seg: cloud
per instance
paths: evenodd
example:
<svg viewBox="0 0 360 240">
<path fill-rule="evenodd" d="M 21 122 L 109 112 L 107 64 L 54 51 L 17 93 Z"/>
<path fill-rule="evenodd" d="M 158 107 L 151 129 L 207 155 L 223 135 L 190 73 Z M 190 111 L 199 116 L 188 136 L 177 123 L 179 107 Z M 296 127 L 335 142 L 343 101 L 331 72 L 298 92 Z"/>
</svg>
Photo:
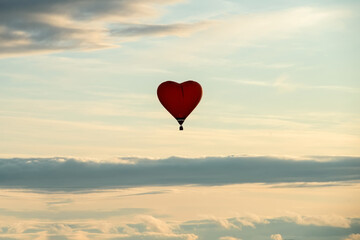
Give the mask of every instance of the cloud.
<svg viewBox="0 0 360 240">
<path fill-rule="evenodd" d="M 219 240 L 242 240 L 239 238 L 237 238 L 229 236 L 223 236 L 225 237 L 220 237 Z"/>
<path fill-rule="evenodd" d="M 106 33 L 99 24 L 89 24 L 87 27 L 82 20 L 75 19 L 81 8 L 79 4 L 84 1 L 74 1 L 72 8 L 70 1 L 47 1 L 35 0 L 30 4 L 26 1 L 16 0 L 14 1 L 2 1 L 0 8 L 0 23 L 0 39 L 1 45 L 0 49 L 1 55 L 6 56 L 27 54 L 34 53 L 46 53 L 72 49 L 80 49 L 89 50 L 112 47 L 115 46 L 104 41 L 106 37 Z M 99 11 L 94 11 L 94 17 L 102 13 L 99 9 Z M 106 6 L 112 5 L 115 1 L 107 1 Z M 94 1 L 89 1 L 88 6 L 94 5 Z M 103 13 L 107 10 L 104 8 Z M 69 13 L 65 14 L 68 9 Z"/>
<path fill-rule="evenodd" d="M 194 220 L 182 223 L 183 227 L 192 229 L 193 228 L 197 229 L 201 227 L 199 226 L 205 227 L 205 226 L 210 228 L 227 230 L 232 231 L 237 231 L 235 230 L 243 231 L 244 228 L 250 229 L 255 229 L 257 224 L 258 225 L 270 224 L 270 218 L 260 216 L 253 214 L 247 214 L 247 215 L 229 218 L 224 218 L 213 216 L 204 216 L 204 218 L 200 220 Z"/>
<path fill-rule="evenodd" d="M 279 234 L 272 234 L 271 237 L 271 239 L 276 240 L 283 240 L 282 236 Z"/>
<path fill-rule="evenodd" d="M 123 197 L 134 196 L 149 195 L 163 194 L 171 192 L 170 190 L 163 190 L 159 191 L 153 191 L 145 192 L 130 194 L 120 195 L 117 197 Z"/>
<path fill-rule="evenodd" d="M 300 225 L 309 225 L 324 226 L 328 226 L 342 228 L 350 228 L 351 224 L 351 223 L 350 219 L 340 216 L 336 215 L 318 216 L 304 216 L 297 214 L 289 214 L 291 215 L 282 218 L 283 220 L 288 221 L 294 222 Z"/>
<path fill-rule="evenodd" d="M 141 230 L 136 227 L 136 224 L 127 223 L 103 221 L 93 221 L 89 220 L 85 222 L 41 222 L 32 220 L 34 221 L 24 221 L 17 223 L 8 223 L 0 222 L 0 239 L 20 239 L 55 239 L 77 240 L 96 239 L 163 239 L 186 240 L 194 240 L 198 239 L 198 235 L 191 233 L 175 233 L 171 231 L 170 232 L 152 231 L 155 229 L 149 229 Z M 152 222 L 157 221 L 162 221 L 150 216 L 153 218 Z"/>
<path fill-rule="evenodd" d="M 140 231 L 131 224 L 125 223 L 110 223 L 107 221 L 91 221 L 80 223 L 73 222 L 65 223 L 58 223 L 29 221 L 15 224 L 0 223 L 0 229 L 4 229 L 0 233 L 0 239 L 6 238 L 7 239 L 50 239 L 57 238 L 73 240 L 76 239 L 82 240 L 87 239 L 159 239 L 194 240 L 198 239 L 197 235 L 190 233 L 175 233 L 171 232 L 167 233 L 148 231 L 149 230 Z M 21 224 L 21 228 L 17 226 Z"/>
<path fill-rule="evenodd" d="M 169 35 L 180 36 L 185 36 L 191 33 L 196 30 L 200 30 L 208 26 L 208 23 L 202 22 L 197 23 L 193 23 L 187 24 L 183 23 L 171 24 L 166 24 L 168 25 L 162 24 L 155 25 L 147 24 L 123 24 L 118 27 L 113 27 L 115 28 L 111 30 L 111 34 L 115 36 L 127 37 L 148 36 L 165 36 Z"/>
<path fill-rule="evenodd" d="M 66 205 L 73 202 L 72 201 L 71 199 L 65 199 L 63 200 L 56 200 L 47 202 L 47 204 L 49 207 L 54 206 L 61 206 Z"/>
<path fill-rule="evenodd" d="M 25 0 L 15 0 L 11 1 L 1 1 L 0 6 L 0 56 L 8 56 L 29 54 L 36 53 L 48 53 L 66 50 L 92 50 L 117 47 L 117 43 L 123 41 L 121 37 L 138 36 L 161 36 L 170 35 L 183 36 L 200 29 L 206 26 L 202 23 L 178 23 L 166 25 L 161 25 L 141 24 L 141 21 L 152 19 L 160 14 L 156 7 L 159 5 L 164 5 L 177 2 L 173 0 L 139 0 L 135 1 L 117 0 L 109 0 L 101 2 L 94 0 L 85 1 L 79 0 L 70 1 L 66 0 L 44 1 L 46 0 L 35 0 L 30 2 Z"/>
<path fill-rule="evenodd" d="M 212 217 L 206 219 L 186 222 L 182 223 L 181 229 L 188 231 L 195 231 L 198 233 L 205 233 L 203 234 L 198 234 L 201 239 L 234 240 L 239 238 L 244 239 L 264 239 L 283 240 L 285 235 L 291 235 L 295 239 L 327 239 L 327 237 L 340 236 L 346 236 L 345 233 L 350 233 L 357 230 L 359 225 L 357 219 L 351 219 L 351 226 L 344 228 L 339 228 L 330 224 L 328 225 L 304 225 L 286 221 L 283 219 L 287 216 L 271 218 L 273 217 L 265 217 L 258 216 L 258 218 L 266 221 L 266 225 L 264 222 L 255 223 L 254 226 L 243 226 L 240 228 L 225 228 L 216 223 Z M 237 224 L 234 216 L 233 218 L 227 218 L 226 220 L 234 224 Z M 314 232 L 319 233 L 315 236 L 313 236 Z M 322 216 L 324 219 L 330 216 Z M 307 218 L 307 216 L 302 216 L 303 218 Z M 243 218 L 244 216 L 239 217 Z"/>
<path fill-rule="evenodd" d="M 239 229 L 239 227 L 227 219 L 223 218 L 219 218 L 214 216 L 213 215 L 210 219 L 216 222 L 217 224 L 226 229 L 230 229 L 234 228 L 235 229 Z"/>
<path fill-rule="evenodd" d="M 179 222 L 175 223 L 149 215 L 141 215 L 139 216 L 128 217 L 121 220 L 113 218 L 98 220 L 90 219 L 53 222 L 35 219 L 27 220 L 22 219 L 4 220 L 0 220 L 0 239 L 67 239 L 72 240 L 77 239 L 81 240 L 88 239 L 163 239 L 186 240 L 206 239 L 209 240 L 224 240 L 259 239 L 268 239 L 269 237 L 273 240 L 283 240 L 282 235 L 291 235 L 295 239 L 307 239 L 307 237 L 313 239 L 326 239 L 329 237 L 338 236 L 345 240 L 359 240 L 360 234 L 350 234 L 358 228 L 358 224 L 348 229 L 326 228 L 318 226 L 301 226 L 278 219 L 272 219 L 268 218 L 269 224 L 257 224 L 255 229 L 251 227 L 241 229 L 235 228 L 227 229 L 219 226 L 215 227 L 207 221 L 197 221 Z M 280 228 L 283 233 L 271 234 L 274 232 L 279 232 Z M 312 236 L 313 232 L 317 232 L 316 237 Z M 228 222 L 235 218 L 229 218 Z"/>
<path fill-rule="evenodd" d="M 344 186 L 348 186 L 352 184 L 353 183 L 344 182 L 340 183 L 340 182 L 333 183 L 329 182 L 325 183 L 317 182 L 298 182 L 296 183 L 281 183 L 272 185 L 271 188 L 321 188 L 325 187 Z"/>
<path fill-rule="evenodd" d="M 353 234 L 349 235 L 346 239 L 343 240 L 360 240 L 360 234 L 356 233 L 358 234 Z"/>
<path fill-rule="evenodd" d="M 138 158 L 124 158 L 119 162 L 104 162 L 84 161 L 68 158 L 24 158 L 0 159 L 0 188 L 24 188 L 50 190 L 75 191 L 90 189 L 166 185 L 187 185 L 191 184 L 206 185 L 220 185 L 244 183 L 323 182 L 351 181 L 360 179 L 359 171 L 360 162 L 358 157 L 331 157 L 328 161 L 306 160 L 299 160 L 271 157 L 210 157 L 193 159 L 187 158 L 172 157 L 166 159 L 154 160 Z"/>
<path fill-rule="evenodd" d="M 194 65 L 218 66 L 220 65 L 229 66 L 228 55 L 233 53 L 239 49 L 246 47 L 262 46 L 269 47 L 269 41 L 277 40 L 285 40 L 306 35 L 312 32 L 318 33 L 330 29 L 334 31 L 338 23 L 352 15 L 350 10 L 343 8 L 336 8 L 301 6 L 302 7 L 289 8 L 278 11 L 271 10 L 259 12 L 253 12 L 246 14 L 228 14 L 224 17 L 218 18 L 211 25 L 208 29 L 202 31 L 188 39 L 181 39 L 181 41 L 164 43 L 162 52 L 156 52 L 161 56 L 168 54 L 177 55 L 177 61 L 184 62 L 190 62 Z M 288 63 L 271 65 L 270 68 L 280 68 L 289 67 Z M 213 57 L 217 61 L 211 61 Z M 178 49 L 181 43 L 181 50 Z"/>
<path fill-rule="evenodd" d="M 0 208 L 0 216 L 13 216 L 24 219 L 34 219 L 32 218 L 41 219 L 50 219 L 59 221 L 69 219 L 80 219 L 103 218 L 107 218 L 115 216 L 133 216 L 139 214 L 143 214 L 148 212 L 151 210 L 144 208 L 125 208 L 113 209 L 110 211 L 85 210 L 73 210 L 57 211 L 55 210 L 51 211 L 43 210 L 21 211 L 16 211 Z"/>
<path fill-rule="evenodd" d="M 128 226 L 132 227 L 136 231 L 132 231 L 132 235 L 137 236 L 147 237 L 148 236 L 152 237 L 156 239 L 165 237 L 167 239 L 175 239 L 194 240 L 198 239 L 198 236 L 192 233 L 187 233 L 176 231 L 179 227 L 175 224 L 170 224 L 170 223 L 150 215 L 144 215 L 136 217 L 141 221 L 137 224 L 129 224 Z"/>
<path fill-rule="evenodd" d="M 165 222 L 152 216 L 141 216 L 141 218 L 147 227 L 147 229 L 154 232 L 167 233 L 167 234 L 172 233 L 172 231 L 173 227 Z"/>
<path fill-rule="evenodd" d="M 85 51 L 117 47 L 123 42 L 146 36 L 187 36 L 191 33 L 206 29 L 210 30 L 197 38 L 192 39 L 180 49 L 193 49 L 197 50 L 205 48 L 229 48 L 228 52 L 237 47 L 250 44 L 254 41 L 267 38 L 286 38 L 289 33 L 296 33 L 304 29 L 320 25 L 324 22 L 331 26 L 331 21 L 348 16 L 349 12 L 342 9 L 322 9 L 307 7 L 303 7 L 281 11 L 276 11 L 242 15 L 237 14 L 229 15 L 212 22 L 207 21 L 191 22 L 179 22 L 162 24 L 154 23 L 162 13 L 161 6 L 175 3 L 181 0 L 138 0 L 134 1 L 118 0 L 109 0 L 100 2 L 95 0 L 84 1 L 80 0 L 56 0 L 52 1 L 38 0 L 29 1 L 23 0 L 13 0 L 0 2 L 0 57 L 4 57 L 20 55 L 57 52 L 67 50 L 78 50 Z M 273 67 L 285 67 L 282 65 L 274 65 Z M 194 50 L 189 50 L 193 54 Z"/>
<path fill-rule="evenodd" d="M 246 216 L 238 217 L 237 216 L 236 221 L 243 226 L 255 228 L 255 224 L 269 224 L 269 222 L 266 218 L 253 214 L 249 214 Z"/>
<path fill-rule="evenodd" d="M 235 79 L 217 78 L 212 78 L 219 81 L 224 81 L 231 82 L 235 84 L 246 85 L 260 87 L 273 88 L 281 92 L 290 92 L 296 90 L 309 90 L 318 89 L 323 90 L 338 91 L 352 93 L 356 93 L 360 92 L 360 89 L 355 87 L 349 87 L 337 85 L 306 85 L 298 83 L 293 82 L 288 75 L 284 74 L 276 78 L 272 81 L 258 81 L 247 79 Z"/>
</svg>

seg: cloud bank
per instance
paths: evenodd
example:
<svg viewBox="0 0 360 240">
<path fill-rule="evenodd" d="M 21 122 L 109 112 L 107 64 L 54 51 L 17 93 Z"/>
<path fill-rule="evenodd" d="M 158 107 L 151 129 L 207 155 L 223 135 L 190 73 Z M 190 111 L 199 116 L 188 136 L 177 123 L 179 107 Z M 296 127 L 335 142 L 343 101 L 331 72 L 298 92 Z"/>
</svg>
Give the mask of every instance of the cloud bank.
<svg viewBox="0 0 360 240">
<path fill-rule="evenodd" d="M 246 183 L 269 183 L 320 182 L 355 181 L 360 179 L 360 157 L 333 157 L 320 161 L 315 160 L 296 160 L 271 157 L 210 157 L 193 159 L 187 158 L 172 157 L 165 159 L 155 160 L 135 158 L 124 158 L 118 162 L 103 162 L 83 161 L 67 158 L 22 158 L 0 159 L 0 188 L 21 188 L 74 191 L 84 189 L 115 188 L 122 188 L 146 186 L 189 185 L 220 185 Z M 306 187 L 308 184 L 300 184 L 299 187 Z M 295 183 L 294 187 L 298 187 Z"/>
<path fill-rule="evenodd" d="M 89 219 L 85 221 L 40 221 L 36 219 L 24 220 L 20 222 L 0 220 L 0 239 L 73 239 L 77 239 L 81 240 L 88 239 L 157 239 L 196 240 L 196 239 L 219 240 L 271 239 L 274 240 L 297 239 L 325 239 L 334 240 L 338 239 L 349 240 L 359 240 L 360 234 L 350 234 L 359 230 L 359 219 L 352 219 L 352 225 L 348 228 L 338 228 L 330 226 L 302 226 L 295 223 L 290 223 L 284 222 L 275 218 L 269 219 L 267 223 L 258 223 L 253 227 L 243 225 L 234 218 L 226 219 L 240 227 L 238 228 L 226 228 L 215 221 L 211 219 L 207 219 L 196 221 L 174 222 L 150 215 L 138 215 L 122 221 L 111 219 Z M 283 233 L 273 233 L 274 231 Z"/>
</svg>

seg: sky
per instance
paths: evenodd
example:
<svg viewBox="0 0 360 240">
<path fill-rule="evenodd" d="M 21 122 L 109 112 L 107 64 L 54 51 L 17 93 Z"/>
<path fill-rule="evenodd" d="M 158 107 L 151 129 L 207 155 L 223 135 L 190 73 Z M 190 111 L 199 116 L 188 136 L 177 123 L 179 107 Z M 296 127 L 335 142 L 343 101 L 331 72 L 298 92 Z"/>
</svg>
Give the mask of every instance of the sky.
<svg viewBox="0 0 360 240">
<path fill-rule="evenodd" d="M 238 240 L 360 240 L 360 235 L 360 72 L 359 68 L 360 6 L 359 1 L 261 0 L 211 0 L 205 1 L 183 0 L 52 0 L 0 0 L 0 239 L 43 240 L 134 239 Z M 198 81 L 204 90 L 202 100 L 184 123 L 184 131 L 179 131 L 177 122 L 161 105 L 156 95 L 157 85 L 168 80 L 180 83 L 190 80 Z"/>
</svg>

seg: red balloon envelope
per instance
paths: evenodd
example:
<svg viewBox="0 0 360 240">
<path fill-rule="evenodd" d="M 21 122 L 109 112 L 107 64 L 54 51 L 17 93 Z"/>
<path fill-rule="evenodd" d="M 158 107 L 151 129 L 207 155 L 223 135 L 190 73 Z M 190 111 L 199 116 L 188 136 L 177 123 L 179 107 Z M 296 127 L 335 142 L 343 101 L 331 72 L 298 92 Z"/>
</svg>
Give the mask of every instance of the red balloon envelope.
<svg viewBox="0 0 360 240">
<path fill-rule="evenodd" d="M 202 89 L 200 84 L 194 81 L 187 81 L 180 84 L 172 81 L 167 81 L 160 84 L 157 90 L 157 94 L 159 99 L 161 103 L 170 114 L 179 122 L 180 126 L 180 130 L 183 130 L 182 124 L 188 116 L 194 109 L 200 101 L 202 96 Z"/>
</svg>

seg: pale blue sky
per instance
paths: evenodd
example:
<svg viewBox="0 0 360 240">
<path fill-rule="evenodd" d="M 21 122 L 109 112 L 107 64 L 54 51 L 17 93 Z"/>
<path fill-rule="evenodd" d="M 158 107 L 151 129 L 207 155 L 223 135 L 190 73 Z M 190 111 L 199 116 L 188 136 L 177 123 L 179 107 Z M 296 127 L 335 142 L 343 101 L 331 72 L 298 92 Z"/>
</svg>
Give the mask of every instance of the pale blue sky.
<svg viewBox="0 0 360 240">
<path fill-rule="evenodd" d="M 57 155 L 91 157 L 95 155 L 109 156 L 120 155 L 138 155 L 154 157 L 174 155 L 181 155 L 183 151 L 176 151 L 179 142 L 189 142 L 193 151 L 184 151 L 190 156 L 207 155 L 206 149 L 213 148 L 213 154 L 221 155 L 234 154 L 277 154 L 306 155 L 311 154 L 358 155 L 359 133 L 359 70 L 355 67 L 359 60 L 357 41 L 359 37 L 358 26 L 358 3 L 350 1 L 330 1 L 313 3 L 301 1 L 265 3 L 261 1 L 212 1 L 206 2 L 182 1 L 171 4 L 160 4 L 149 9 L 149 14 L 117 19 L 112 12 L 105 18 L 106 10 L 98 15 L 94 14 L 90 25 L 74 16 L 54 21 L 54 25 L 66 28 L 69 21 L 78 28 L 84 27 L 90 35 L 80 36 L 81 44 L 71 39 L 73 35 L 65 35 L 58 39 L 45 37 L 51 30 L 38 26 L 38 34 L 31 40 L 33 45 L 10 40 L 8 46 L 25 46 L 22 53 L 7 47 L 1 57 L 1 120 L 4 133 L 1 138 L 1 151 L 4 156 L 51 156 L 55 150 Z M 186 133 L 176 132 L 176 123 L 158 102 L 155 94 L 158 84 L 166 80 L 181 82 L 190 79 L 196 80 L 202 84 L 205 93 L 201 103 L 185 123 Z M 101 26 L 110 31 L 115 28 L 133 27 L 132 36 L 124 30 L 117 35 L 108 37 L 91 33 L 93 27 L 96 31 Z M 231 146 L 225 143 L 216 150 L 205 141 L 230 138 L 236 139 Z M 9 22 L 8 31 L 22 31 L 26 34 L 32 34 L 31 27 L 23 28 Z M 171 136 L 173 140 L 167 142 L 170 148 L 158 147 L 162 140 Z M 108 49 L 90 51 L 92 45 L 112 46 Z M 309 141 L 324 142 L 313 149 L 305 144 Z M 282 149 L 288 135 L 292 140 L 286 150 Z M 118 149 L 126 140 L 133 137 L 142 141 L 135 140 Z M 97 132 L 96 128 L 107 128 L 107 134 Z M 190 131 L 198 131 L 197 136 L 187 135 Z M 133 12 L 140 11 L 140 7 L 135 6 Z M 35 21 L 32 14 L 27 22 Z M 316 140 L 308 139 L 313 134 Z M 74 11 L 82 11 L 79 6 Z M 153 134 L 160 138 L 152 139 Z"/>
</svg>

